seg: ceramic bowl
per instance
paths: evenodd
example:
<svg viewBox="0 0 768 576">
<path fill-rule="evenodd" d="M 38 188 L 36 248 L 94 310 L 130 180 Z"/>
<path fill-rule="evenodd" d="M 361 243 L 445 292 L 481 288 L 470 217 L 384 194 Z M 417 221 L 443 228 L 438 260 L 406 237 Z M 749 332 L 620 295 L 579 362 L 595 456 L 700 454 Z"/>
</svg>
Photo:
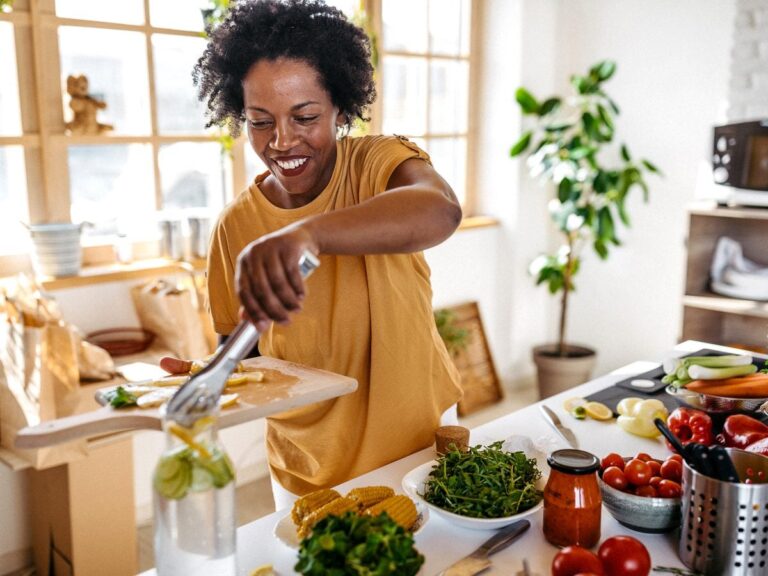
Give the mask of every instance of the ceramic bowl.
<svg viewBox="0 0 768 576">
<path fill-rule="evenodd" d="M 599 483 L 604 506 L 619 523 L 633 530 L 651 533 L 661 533 L 668 532 L 678 527 L 681 521 L 681 498 L 644 497 L 620 491 L 608 485 L 599 478 Z"/>
</svg>

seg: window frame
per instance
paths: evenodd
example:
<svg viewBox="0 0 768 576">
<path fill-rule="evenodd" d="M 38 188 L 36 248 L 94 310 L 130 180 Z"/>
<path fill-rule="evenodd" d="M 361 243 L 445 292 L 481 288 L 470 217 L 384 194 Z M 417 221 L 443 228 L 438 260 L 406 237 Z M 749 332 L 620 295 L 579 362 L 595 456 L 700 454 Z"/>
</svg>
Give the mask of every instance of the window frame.
<svg viewBox="0 0 768 576">
<path fill-rule="evenodd" d="M 143 24 L 128 24 L 59 17 L 55 12 L 55 0 L 16 0 L 12 12 L 0 14 L 0 21 L 10 22 L 14 28 L 22 132 L 20 136 L 0 136 L 0 146 L 18 145 L 23 146 L 27 184 L 27 202 L 30 223 L 68 222 L 72 219 L 67 148 L 73 145 L 106 145 L 145 144 L 151 147 L 156 210 L 162 207 L 162 191 L 159 155 L 161 146 L 181 142 L 217 142 L 217 134 L 205 135 L 188 134 L 160 135 L 158 131 L 157 105 L 152 40 L 153 34 L 200 38 L 200 32 L 153 26 L 150 22 L 150 0 L 143 0 L 144 20 Z M 149 92 L 150 134 L 141 136 L 115 135 L 82 136 L 65 134 L 61 87 L 61 76 L 58 31 L 60 25 L 137 32 L 142 33 L 145 38 Z M 468 113 L 466 139 L 467 146 L 464 216 L 472 216 L 476 210 L 475 177 L 477 129 L 476 94 L 470 87 L 478 85 L 480 56 L 479 27 L 482 16 L 482 0 L 471 0 L 470 53 L 467 59 L 469 70 Z M 224 161 L 225 203 L 246 186 L 246 137 L 242 135 L 235 141 L 229 158 Z M 93 244 L 83 248 L 83 264 L 88 265 L 116 262 L 112 244 Z M 24 254 L 0 254 L 0 276 L 30 270 L 28 255 Z M 378 97 L 371 109 L 370 132 L 380 134 L 382 125 L 383 74 L 379 71 L 376 76 Z M 361 0 L 361 6 L 366 12 L 378 38 L 382 39 L 382 0 Z M 134 258 L 138 260 L 157 257 L 160 251 L 156 241 L 136 241 L 133 246 Z M 424 58 L 424 54 L 401 52 L 384 52 L 381 44 L 379 68 L 386 54 Z M 453 137 L 426 133 L 426 137 Z"/>
</svg>

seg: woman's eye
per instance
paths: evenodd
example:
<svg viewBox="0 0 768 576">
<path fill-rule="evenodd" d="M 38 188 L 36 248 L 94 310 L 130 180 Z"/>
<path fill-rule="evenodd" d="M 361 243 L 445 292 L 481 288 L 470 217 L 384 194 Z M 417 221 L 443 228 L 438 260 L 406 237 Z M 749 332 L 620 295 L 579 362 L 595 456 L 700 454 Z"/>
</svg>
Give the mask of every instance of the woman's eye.
<svg viewBox="0 0 768 576">
<path fill-rule="evenodd" d="M 303 116 L 297 117 L 297 121 L 301 123 L 309 123 L 317 119 L 319 115 L 313 115 L 309 116 Z"/>
<path fill-rule="evenodd" d="M 272 123 L 270 120 L 249 120 L 249 122 L 250 126 L 256 129 L 264 129 L 270 127 Z"/>
</svg>

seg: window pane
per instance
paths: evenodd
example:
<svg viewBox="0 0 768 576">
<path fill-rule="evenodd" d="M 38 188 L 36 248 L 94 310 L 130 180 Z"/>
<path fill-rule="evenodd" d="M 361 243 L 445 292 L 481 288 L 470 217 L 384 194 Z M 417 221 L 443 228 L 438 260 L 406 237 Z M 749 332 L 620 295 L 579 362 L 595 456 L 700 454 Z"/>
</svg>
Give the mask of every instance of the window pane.
<svg viewBox="0 0 768 576">
<path fill-rule="evenodd" d="M 22 134 L 19 100 L 18 79 L 16 64 L 16 56 L 13 25 L 8 22 L 0 22 L 0 54 L 4 55 L 0 60 L 0 76 L 3 80 L 0 84 L 0 136 L 17 136 Z"/>
<path fill-rule="evenodd" d="M 201 10 L 209 8 L 212 3 L 208 0 L 150 0 L 150 17 L 152 26 L 167 28 L 187 30 L 203 31 L 204 25 Z"/>
<path fill-rule="evenodd" d="M 88 0 L 55 0 L 56 15 L 65 18 L 71 18 L 123 23 L 128 24 L 142 24 L 144 20 L 143 0 L 104 0 L 100 1 Z"/>
<path fill-rule="evenodd" d="M 420 53 L 426 53 L 428 47 L 427 26 L 427 0 L 384 0 L 382 9 L 384 51 L 404 51 Z"/>
<path fill-rule="evenodd" d="M 447 138 L 443 139 L 429 139 L 429 152 L 435 169 L 446 179 L 453 189 L 459 201 L 463 204 L 466 199 L 466 138 Z"/>
<path fill-rule="evenodd" d="M 197 91 L 192 82 L 192 69 L 205 48 L 206 42 L 203 38 L 193 38 L 154 34 L 152 39 L 155 67 L 155 86 L 157 98 L 158 130 L 161 134 L 204 133 L 205 119 L 205 106 L 197 98 Z"/>
<path fill-rule="evenodd" d="M 429 132 L 434 134 L 457 133 L 463 133 L 467 131 L 469 72 L 468 63 L 464 61 L 442 60 L 432 60 L 430 67 L 431 71 L 430 86 L 430 119 Z"/>
<path fill-rule="evenodd" d="M 383 127 L 383 133 L 388 134 L 393 133 L 403 135 L 420 135 L 426 133 L 426 81 L 427 63 L 426 59 L 418 58 L 385 57 L 383 72 L 383 106 L 384 110 Z"/>
<path fill-rule="evenodd" d="M 169 210 L 206 207 L 217 209 L 223 207 L 224 173 L 222 164 L 223 158 L 220 145 L 215 143 L 180 143 L 160 146 L 159 163 L 162 184 L 163 210 Z"/>
<path fill-rule="evenodd" d="M 89 79 L 89 94 L 106 102 L 107 108 L 99 111 L 97 117 L 99 122 L 114 125 L 114 134 L 127 134 L 138 135 L 149 134 L 151 125 L 145 36 L 141 33 L 76 27 L 60 27 L 59 32 L 62 78 L 62 86 L 66 86 L 66 76 L 83 74 Z M 72 112 L 69 108 L 69 97 L 64 97 L 65 117 L 69 121 L 72 117 Z"/>
<path fill-rule="evenodd" d="M 430 0 L 429 21 L 430 51 L 435 54 L 458 56 L 466 56 L 469 52 L 469 45 L 471 6 L 471 0 Z"/>
<path fill-rule="evenodd" d="M 27 201 L 27 185 L 23 148 L 19 146 L 0 147 L 0 228 L 3 232 L 0 236 L 0 253 L 20 253 L 20 246 L 25 246 L 28 240 L 28 236 L 21 222 L 28 222 Z"/>
<path fill-rule="evenodd" d="M 135 237 L 144 237 L 155 234 L 156 225 L 152 216 L 155 212 L 155 201 L 151 147 L 143 144 L 130 145 L 72 146 L 68 147 L 68 161 L 70 176 L 71 212 L 72 222 L 91 222 L 93 226 L 84 227 L 84 235 L 99 236 L 123 232 Z"/>
<path fill-rule="evenodd" d="M 327 4 L 335 7 L 339 9 L 350 19 L 355 13 L 360 4 L 360 0 L 328 0 Z"/>
</svg>

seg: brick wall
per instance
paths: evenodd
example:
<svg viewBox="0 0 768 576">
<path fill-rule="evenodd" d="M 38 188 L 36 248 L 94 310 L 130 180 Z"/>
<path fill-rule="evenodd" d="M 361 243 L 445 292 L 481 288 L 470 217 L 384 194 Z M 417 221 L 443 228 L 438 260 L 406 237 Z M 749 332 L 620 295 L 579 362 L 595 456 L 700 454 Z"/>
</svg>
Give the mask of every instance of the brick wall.
<svg viewBox="0 0 768 576">
<path fill-rule="evenodd" d="M 731 61 L 727 117 L 729 122 L 768 118 L 768 0 L 738 0 L 734 31 L 734 40 Z"/>
</svg>

